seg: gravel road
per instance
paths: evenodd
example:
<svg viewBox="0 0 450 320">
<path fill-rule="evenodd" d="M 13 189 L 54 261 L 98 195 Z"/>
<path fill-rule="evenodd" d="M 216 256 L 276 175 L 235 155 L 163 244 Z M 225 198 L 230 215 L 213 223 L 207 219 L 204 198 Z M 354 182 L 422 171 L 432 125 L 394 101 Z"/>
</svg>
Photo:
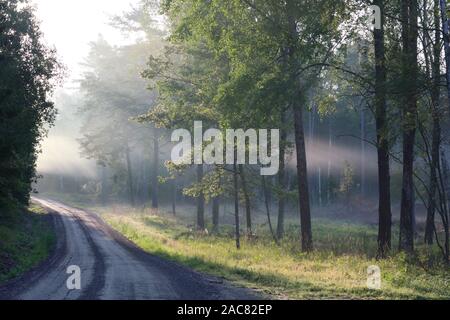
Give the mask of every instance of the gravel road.
<svg viewBox="0 0 450 320">
<path fill-rule="evenodd" d="M 71 207 L 56 201 L 44 199 L 33 199 L 48 210 L 52 215 L 58 240 L 54 251 L 48 260 L 27 274 L 0 287 L 0 299 L 37 300 L 197 300 L 240 300 L 257 299 L 260 297 L 250 290 L 233 286 L 216 278 L 200 274 L 180 265 L 146 253 L 111 228 L 96 215 L 87 211 Z M 81 289 L 68 289 L 66 282 L 70 276 L 67 272 L 68 266 L 78 266 L 81 271 Z"/>
</svg>

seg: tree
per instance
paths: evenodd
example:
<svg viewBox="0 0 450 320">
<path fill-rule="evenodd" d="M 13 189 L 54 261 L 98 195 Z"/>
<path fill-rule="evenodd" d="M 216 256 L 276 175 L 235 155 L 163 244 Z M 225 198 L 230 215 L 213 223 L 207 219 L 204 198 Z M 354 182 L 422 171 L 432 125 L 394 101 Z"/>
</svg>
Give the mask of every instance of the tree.
<svg viewBox="0 0 450 320">
<path fill-rule="evenodd" d="M 133 167 L 132 154 L 138 150 L 148 150 L 147 137 L 152 137 L 152 129 L 141 125 L 131 119 L 146 113 L 155 99 L 154 93 L 146 90 L 146 81 L 140 77 L 139 71 L 145 67 L 147 51 L 147 43 L 142 43 L 120 48 L 115 48 L 109 45 L 101 36 L 97 42 L 91 44 L 91 51 L 85 63 L 86 70 L 80 83 L 80 89 L 84 96 L 84 102 L 78 111 L 84 115 L 84 120 L 81 130 L 83 137 L 79 140 L 85 157 L 96 159 L 101 166 L 109 166 L 117 169 L 116 173 L 122 177 L 121 168 L 125 168 L 125 178 L 128 197 L 130 204 L 135 205 L 136 201 L 135 175 L 137 175 Z M 153 184 L 157 177 L 157 173 L 154 173 Z M 153 150 L 156 155 L 160 150 Z"/>
<path fill-rule="evenodd" d="M 198 229 L 203 231 L 206 227 L 205 222 L 205 200 L 204 195 L 202 190 L 201 189 L 197 197 L 197 225 Z M 203 165 L 200 164 L 196 166 L 197 168 L 197 183 L 200 184 L 202 183 L 204 176 L 204 170 Z"/>
<path fill-rule="evenodd" d="M 0 208 L 28 205 L 32 183 L 37 179 L 35 169 L 39 144 L 42 139 L 46 135 L 47 129 L 55 121 L 56 111 L 50 96 L 61 77 L 61 67 L 57 60 L 55 51 L 46 47 L 41 40 L 42 34 L 30 3 L 24 0 L 9 0 L 0 2 Z"/>
<path fill-rule="evenodd" d="M 281 128 L 281 132 L 280 159 L 280 165 L 278 177 L 278 186 L 279 190 L 278 205 L 278 210 L 277 233 L 277 238 L 279 239 L 283 238 L 284 234 L 285 207 L 286 201 L 287 178 L 286 169 L 286 153 L 287 147 L 286 143 L 287 139 L 287 131 L 285 127 Z M 283 123 L 287 121 L 286 116 L 286 111 L 282 111 L 281 116 Z"/>
<path fill-rule="evenodd" d="M 416 134 L 417 101 L 418 97 L 417 87 L 418 71 L 418 4 L 417 0 L 401 0 L 401 6 L 402 34 L 403 56 L 402 55 L 403 89 L 404 101 L 405 105 L 403 109 L 403 178 L 401 208 L 399 249 L 411 254 L 414 250 L 414 179 L 414 149 Z"/>
<path fill-rule="evenodd" d="M 212 214 L 213 220 L 213 232 L 218 232 L 219 230 L 219 218 L 220 202 L 220 198 L 217 196 L 213 198 Z"/>
<path fill-rule="evenodd" d="M 438 169 L 440 160 L 441 138 L 441 117 L 442 115 L 440 99 L 441 101 L 441 92 L 440 88 L 441 76 L 441 35 L 439 29 L 440 22 L 439 9 L 439 0 L 434 0 L 433 16 L 434 20 L 435 32 L 433 46 L 431 75 L 427 72 L 431 79 L 431 98 L 432 104 L 431 108 L 432 122 L 432 135 L 429 189 L 427 215 L 425 235 L 425 243 L 432 245 L 435 233 L 435 215 L 437 203 L 438 173 Z M 428 30 L 424 38 L 427 39 L 430 37 Z M 426 69 L 430 69 L 428 65 Z"/>
<path fill-rule="evenodd" d="M 158 196 L 159 183 L 158 178 L 158 174 L 160 162 L 160 136 L 159 132 L 156 127 L 153 131 L 153 138 L 152 136 L 153 144 L 153 159 L 151 177 L 151 192 L 152 208 L 158 209 L 159 205 Z"/>
<path fill-rule="evenodd" d="M 293 107 L 295 130 L 295 140 L 297 160 L 297 173 L 301 223 L 302 249 L 307 252 L 313 250 L 310 204 L 305 143 L 305 139 L 303 123 L 303 104 L 308 87 L 304 85 L 306 79 L 299 78 L 299 71 L 302 67 L 307 69 L 309 65 L 314 65 L 314 63 L 323 63 L 329 60 L 330 47 L 333 48 L 333 41 L 338 35 L 336 28 L 339 23 L 339 19 L 337 19 L 337 14 L 343 10 L 342 4 L 338 1 L 332 4 L 320 1 L 310 8 L 308 14 L 304 14 L 302 9 L 305 3 L 289 0 L 285 4 L 285 18 L 287 23 L 285 52 L 287 53 L 287 70 L 291 84 L 290 91 L 290 99 L 289 104 Z M 323 35 L 322 41 L 309 48 L 305 46 L 299 41 L 302 36 L 313 37 L 318 33 Z M 317 15 L 331 17 L 331 19 L 326 21 L 317 20 Z M 303 30 L 298 25 L 304 25 L 308 27 Z M 302 76 L 307 78 L 307 74 L 303 72 Z M 300 60 L 304 65 L 299 65 Z M 317 77 L 317 72 L 312 74 Z"/>
<path fill-rule="evenodd" d="M 375 72 L 375 116 L 377 136 L 378 168 L 379 209 L 378 253 L 379 257 L 385 258 L 391 247 L 391 238 L 392 220 L 390 190 L 390 169 L 389 130 L 387 116 L 386 87 L 386 66 L 384 30 L 385 20 L 385 9 L 384 0 L 377 0 L 373 3 L 381 8 L 381 23 L 379 29 L 374 29 Z"/>
<path fill-rule="evenodd" d="M 355 182 L 354 181 L 354 171 L 350 163 L 346 162 L 344 168 L 340 186 L 340 192 L 344 195 L 345 201 L 345 202 L 349 207 L 351 202 L 351 197 L 354 187 Z"/>
<path fill-rule="evenodd" d="M 251 237 L 253 233 L 252 230 L 252 225 L 251 206 L 250 197 L 247 178 L 245 170 L 244 165 L 239 165 L 239 172 L 241 179 L 242 189 L 244 197 L 245 207 L 246 218 L 247 236 Z"/>
<path fill-rule="evenodd" d="M 218 114 L 215 109 L 214 95 L 221 80 L 220 76 L 223 72 L 223 67 L 214 61 L 202 42 L 191 42 L 182 40 L 182 34 L 180 39 L 175 39 L 167 45 L 163 56 L 151 56 L 148 62 L 147 69 L 143 72 L 144 77 L 154 82 L 159 94 L 156 107 L 140 118 L 142 122 L 152 122 L 156 127 L 168 129 L 191 128 L 194 132 L 193 125 L 195 121 L 202 121 L 204 125 L 215 125 L 219 122 Z M 203 182 L 216 172 L 205 172 L 204 164 L 195 164 L 196 170 L 196 182 L 184 190 L 185 194 L 196 198 L 197 204 L 197 213 L 196 222 L 198 230 L 205 230 L 206 226 L 205 217 L 205 196 L 213 193 L 215 197 L 219 195 L 214 189 L 218 189 L 219 179 L 208 185 Z M 188 171 L 189 166 L 178 169 Z"/>
<path fill-rule="evenodd" d="M 440 4 L 440 11 L 442 24 L 443 38 L 444 49 L 446 66 L 446 70 L 447 92 L 447 96 L 450 102 L 450 30 L 447 5 L 447 0 L 439 0 Z M 450 111 L 450 103 L 448 106 Z"/>
<path fill-rule="evenodd" d="M 233 173 L 234 195 L 234 205 L 235 227 L 235 235 L 236 247 L 238 250 L 241 248 L 240 235 L 240 227 L 239 206 L 239 188 L 238 175 L 239 175 L 237 163 L 236 165 L 236 161 L 233 166 Z M 234 158 L 237 159 L 236 150 Z"/>
<path fill-rule="evenodd" d="M 309 11 L 302 10 L 306 4 L 302 1 L 289 1 L 281 5 L 272 1 L 232 1 L 226 2 L 189 0 L 191 1 L 163 1 L 163 5 L 173 24 L 173 39 L 180 39 L 186 43 L 202 44 L 212 55 L 212 63 L 221 64 L 228 67 L 220 77 L 219 86 L 215 92 L 211 91 L 213 99 L 209 106 L 216 110 L 221 124 L 227 127 L 256 128 L 266 126 L 280 125 L 281 120 L 272 118 L 268 114 L 279 114 L 289 106 L 294 113 L 296 138 L 302 235 L 302 246 L 304 251 L 312 251 L 311 221 L 303 123 L 303 108 L 311 78 L 316 78 L 320 70 L 308 73 L 304 71 L 329 60 L 330 51 L 336 48 L 339 36 L 338 28 L 340 15 L 344 10 L 343 2 L 317 1 L 313 3 L 308 2 Z M 313 43 L 301 39 L 316 39 Z M 296 28 L 301 25 L 306 28 Z"/>
</svg>

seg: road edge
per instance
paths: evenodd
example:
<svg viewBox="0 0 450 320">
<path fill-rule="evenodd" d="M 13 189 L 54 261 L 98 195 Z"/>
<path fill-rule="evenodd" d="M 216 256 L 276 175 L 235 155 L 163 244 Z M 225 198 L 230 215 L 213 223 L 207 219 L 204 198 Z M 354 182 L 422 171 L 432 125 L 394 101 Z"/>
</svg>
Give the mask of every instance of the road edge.
<svg viewBox="0 0 450 320">
<path fill-rule="evenodd" d="M 47 258 L 23 274 L 0 285 L 0 300 L 12 300 L 17 299 L 18 294 L 24 290 L 29 283 L 34 283 L 40 278 L 44 276 L 47 271 L 51 269 L 51 267 L 58 264 L 64 257 L 67 250 L 66 235 L 65 227 L 64 227 L 62 219 L 58 213 L 48 208 L 37 204 L 47 212 L 51 221 L 50 226 L 55 235 L 55 242 Z"/>
</svg>

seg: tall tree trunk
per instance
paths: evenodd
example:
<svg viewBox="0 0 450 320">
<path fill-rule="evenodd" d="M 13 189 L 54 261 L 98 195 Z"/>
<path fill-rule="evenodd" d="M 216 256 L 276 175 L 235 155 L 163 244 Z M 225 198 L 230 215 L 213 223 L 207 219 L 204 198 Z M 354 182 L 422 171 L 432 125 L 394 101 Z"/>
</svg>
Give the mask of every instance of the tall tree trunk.
<svg viewBox="0 0 450 320">
<path fill-rule="evenodd" d="M 439 169 L 439 176 L 441 191 L 441 209 L 439 213 L 441 217 L 444 230 L 444 246 L 443 250 L 444 260 L 448 265 L 450 262 L 449 258 L 450 256 L 450 220 L 449 212 L 450 198 L 450 174 L 447 160 L 446 159 L 444 150 L 441 150 L 441 165 Z"/>
<path fill-rule="evenodd" d="M 286 197 L 285 195 L 287 186 L 286 171 L 286 148 L 287 134 L 286 130 L 282 127 L 281 131 L 280 158 L 279 162 L 280 162 L 279 168 L 278 179 L 279 192 L 278 205 L 278 210 L 277 233 L 277 238 L 282 239 L 284 235 L 285 206 L 286 201 Z M 282 112 L 282 118 L 284 124 L 286 120 L 285 112 Z"/>
<path fill-rule="evenodd" d="M 295 138 L 297 161 L 297 168 L 299 200 L 300 212 L 302 251 L 309 252 L 313 250 L 310 204 L 308 180 L 307 162 L 305 140 L 305 136 L 303 120 L 303 108 L 301 100 L 301 93 L 298 91 L 293 96 L 292 106 L 294 112 L 295 134 Z M 286 7 L 290 31 L 288 48 L 289 60 L 288 66 L 291 73 L 292 82 L 297 90 L 300 88 L 300 82 L 297 75 L 297 66 L 296 45 L 298 40 L 297 23 L 292 14 L 294 5 L 294 0 L 287 0 Z"/>
<path fill-rule="evenodd" d="M 234 163 L 233 167 L 234 171 L 233 173 L 234 191 L 234 197 L 235 229 L 235 234 L 236 248 L 239 250 L 241 246 L 240 243 L 240 229 L 239 208 L 239 197 L 238 178 L 239 174 L 237 164 L 236 165 L 237 159 L 237 151 L 235 151 Z"/>
<path fill-rule="evenodd" d="M 450 32 L 448 15 L 447 10 L 447 5 L 446 0 L 439 0 L 440 2 L 441 19 L 442 19 L 443 34 L 445 54 L 446 68 L 447 93 L 448 99 L 450 101 Z M 449 102 L 448 108 L 449 106 L 449 111 L 450 109 L 450 104 Z"/>
<path fill-rule="evenodd" d="M 442 202 L 440 214 L 442 221 L 444 229 L 445 241 L 445 247 L 444 258 L 446 263 L 449 264 L 450 262 L 449 257 L 450 259 L 450 216 L 449 212 L 450 200 L 450 173 L 448 163 L 445 155 L 445 151 L 441 149 L 441 165 L 439 169 L 440 181 L 442 196 L 441 200 Z"/>
<path fill-rule="evenodd" d="M 247 182 L 245 170 L 243 165 L 239 165 L 239 170 L 241 178 L 242 184 L 242 189 L 244 194 L 245 206 L 246 218 L 247 234 L 248 236 L 252 236 L 252 222 L 251 209 L 251 205 Z"/>
<path fill-rule="evenodd" d="M 305 143 L 308 148 L 313 146 L 314 142 L 315 134 L 315 105 L 313 104 L 311 109 L 312 110 L 308 112 L 309 119 L 308 124 L 309 122 L 308 134 L 307 138 L 305 142 Z M 313 206 L 317 205 L 318 201 L 317 196 L 317 176 L 315 171 L 313 174 L 308 174 L 308 180 L 310 195 L 310 202 L 311 206 Z"/>
<path fill-rule="evenodd" d="M 432 148 L 431 153 L 430 176 L 429 187 L 428 204 L 426 225 L 425 234 L 425 244 L 432 245 L 434 241 L 435 223 L 436 202 L 437 182 L 437 168 L 439 160 L 440 141 L 441 137 L 440 121 L 438 117 L 436 118 L 433 113 L 433 118 Z"/>
<path fill-rule="evenodd" d="M 332 148 L 333 144 L 332 135 L 332 119 L 333 118 L 329 117 L 328 122 L 328 127 L 329 125 L 328 132 L 329 136 L 328 153 L 327 174 L 327 205 L 330 206 L 331 204 L 331 197 L 332 187 L 331 174 L 332 162 L 331 164 L 332 154 Z"/>
<path fill-rule="evenodd" d="M 303 112 L 302 107 L 298 99 L 294 105 L 295 136 L 297 159 L 297 166 L 298 184 L 299 198 L 300 212 L 301 228 L 302 250 L 306 252 L 312 251 L 313 247 L 311 221 L 310 206 L 307 171 L 307 163 L 305 145 L 305 141 L 303 123 Z"/>
<path fill-rule="evenodd" d="M 402 0 L 402 28 L 403 50 L 403 79 L 405 86 L 405 107 L 403 111 L 403 175 L 400 226 L 400 230 L 399 249 L 410 254 L 414 253 L 414 221 L 413 217 L 414 211 L 414 181 L 413 177 L 414 171 L 414 149 L 416 130 L 417 96 L 417 81 L 418 71 L 417 50 L 418 28 L 418 5 L 417 0 Z"/>
<path fill-rule="evenodd" d="M 103 205 L 106 205 L 107 199 L 107 188 L 108 190 L 107 183 L 107 170 L 106 166 L 102 165 L 101 168 L 101 190 L 101 200 Z"/>
<path fill-rule="evenodd" d="M 322 169 L 319 165 L 318 172 L 318 193 L 319 207 L 321 207 L 323 206 L 322 189 Z"/>
<path fill-rule="evenodd" d="M 132 172 L 132 167 L 130 155 L 130 151 L 128 143 L 127 142 L 125 153 L 126 151 L 126 160 L 127 168 L 128 180 L 127 178 L 129 193 L 130 203 L 134 208 L 135 204 L 134 189 L 134 184 Z"/>
<path fill-rule="evenodd" d="M 366 194 L 366 179 L 367 175 L 366 168 L 366 146 L 367 142 L 366 115 L 366 108 L 363 102 L 363 98 L 358 98 L 360 106 L 360 154 L 360 195 L 365 198 Z M 369 45 L 368 41 L 363 40 L 359 47 L 361 52 L 359 57 L 360 59 L 360 68 L 362 68 L 369 63 Z M 384 36 L 384 28 L 382 32 Z M 381 6 L 385 5 L 382 2 Z M 374 6 L 376 3 L 374 1 Z"/>
<path fill-rule="evenodd" d="M 175 178 L 172 182 L 172 213 L 175 217 L 177 213 L 177 211 L 176 213 L 177 199 L 177 182 Z"/>
<path fill-rule="evenodd" d="M 279 244 L 279 239 L 276 235 L 274 231 L 271 219 L 270 209 L 269 205 L 268 190 L 265 176 L 261 176 L 262 180 L 262 184 L 264 196 L 265 207 L 268 221 L 269 229 L 274 240 L 276 244 Z"/>
<path fill-rule="evenodd" d="M 144 160 L 143 169 L 143 175 L 142 180 L 143 178 L 143 184 L 142 189 L 143 187 L 142 194 L 143 192 L 142 199 L 143 203 L 146 204 L 149 200 L 149 198 L 151 193 L 150 182 L 150 174 L 149 176 L 151 169 L 149 163 L 151 161 Z"/>
<path fill-rule="evenodd" d="M 430 179 L 426 226 L 425 233 L 425 244 L 432 245 L 434 241 L 435 227 L 436 196 L 438 179 L 437 181 L 437 174 L 440 158 L 441 130 L 440 117 L 440 67 L 441 45 L 439 28 L 440 23 L 439 14 L 439 0 L 434 0 L 434 24 L 436 29 L 435 34 L 435 40 L 433 46 L 433 56 L 432 79 L 433 80 L 431 96 L 432 102 L 432 116 L 433 120 L 432 139 L 431 161 L 430 166 Z"/>
<path fill-rule="evenodd" d="M 205 207 L 205 200 L 203 192 L 201 192 L 198 197 L 197 200 L 197 226 L 199 230 L 205 230 L 205 219 L 204 215 Z M 204 173 L 203 169 L 203 165 L 197 165 L 197 183 L 201 183 L 203 180 Z"/>
<path fill-rule="evenodd" d="M 366 117 L 365 108 L 361 106 L 360 115 L 360 119 L 361 141 L 361 161 L 360 159 L 361 171 L 361 196 L 365 198 L 366 192 Z"/>
<path fill-rule="evenodd" d="M 156 208 L 155 209 L 159 207 L 159 194 L 158 196 L 159 190 L 158 174 L 159 164 L 159 155 L 160 151 L 159 144 L 159 137 L 156 133 L 153 142 L 154 142 L 153 155 L 153 166 L 151 176 L 151 182 L 152 190 L 151 194 L 152 202 L 152 208 Z"/>
<path fill-rule="evenodd" d="M 389 136 L 387 118 L 386 91 L 385 43 L 384 38 L 384 0 L 377 0 L 373 2 L 381 8 L 381 29 L 374 29 L 375 51 L 375 60 L 376 82 L 375 86 L 376 90 L 375 95 L 375 111 L 376 121 L 377 139 L 379 194 L 379 220 L 378 243 L 378 255 L 381 259 L 386 257 L 391 248 L 392 218 L 391 207 L 390 184 L 390 168 L 389 145 Z"/>
<path fill-rule="evenodd" d="M 213 199 L 212 208 L 212 212 L 213 228 L 213 232 L 216 232 L 216 234 L 219 230 L 219 221 L 220 203 L 220 197 L 214 197 Z"/>
</svg>

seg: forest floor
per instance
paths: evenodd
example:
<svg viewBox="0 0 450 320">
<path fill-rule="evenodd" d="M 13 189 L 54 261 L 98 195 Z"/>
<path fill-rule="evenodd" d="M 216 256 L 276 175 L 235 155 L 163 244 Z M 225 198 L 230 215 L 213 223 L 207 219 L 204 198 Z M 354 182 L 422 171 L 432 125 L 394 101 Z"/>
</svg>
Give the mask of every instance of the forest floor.
<svg viewBox="0 0 450 320">
<path fill-rule="evenodd" d="M 45 210 L 35 205 L 31 205 L 28 210 L 17 210 L 14 214 L 8 215 L 0 222 L 0 284 L 17 277 L 25 273 L 48 258 L 55 243 L 55 234 L 52 225 L 52 220 Z"/>
<path fill-rule="evenodd" d="M 242 236 L 241 242 L 242 246 L 241 250 L 236 250 L 232 224 L 223 226 L 218 234 L 193 231 L 191 214 L 175 217 L 168 213 L 146 209 L 135 209 L 125 206 L 118 205 L 107 207 L 90 205 L 76 201 L 71 204 L 85 207 L 97 213 L 110 225 L 147 252 L 182 264 L 198 271 L 220 277 L 246 287 L 258 290 L 270 295 L 277 299 L 450 299 L 450 271 L 440 263 L 439 252 L 428 252 L 425 247 L 418 247 L 417 257 L 411 260 L 400 254 L 394 253 L 391 258 L 381 261 L 375 259 L 376 252 L 377 226 L 322 218 L 313 220 L 313 231 L 315 243 L 315 252 L 308 254 L 301 253 L 299 246 L 298 227 L 292 219 L 287 221 L 286 236 L 279 246 L 274 243 L 266 225 L 258 225 L 254 231 L 256 236 L 250 238 Z M 374 265 L 380 267 L 382 278 L 382 290 L 368 290 L 367 285 L 367 268 Z"/>
</svg>

